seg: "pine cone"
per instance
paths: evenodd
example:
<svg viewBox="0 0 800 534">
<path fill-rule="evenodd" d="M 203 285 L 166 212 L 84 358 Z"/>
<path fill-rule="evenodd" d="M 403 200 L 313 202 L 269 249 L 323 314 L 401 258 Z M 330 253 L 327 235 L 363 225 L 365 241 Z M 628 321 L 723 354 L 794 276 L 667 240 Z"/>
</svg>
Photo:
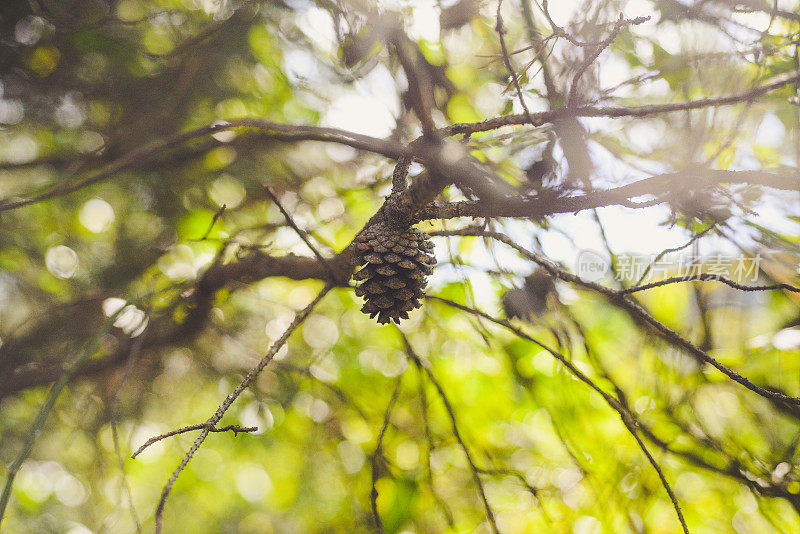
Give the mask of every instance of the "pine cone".
<svg viewBox="0 0 800 534">
<path fill-rule="evenodd" d="M 359 283 L 355 290 L 356 294 L 364 297 L 365 303 L 361 310 L 372 318 L 378 316 L 378 323 L 384 324 L 390 321 L 397 323 L 402 319 L 408 318 L 408 312 L 421 306 L 419 299 L 423 297 L 426 278 L 432 271 L 432 267 L 436 261 L 432 253 L 433 245 L 427 235 L 413 228 L 394 228 L 382 222 L 371 226 L 358 236 L 355 241 L 359 265 L 363 265 L 353 276 Z"/>
</svg>

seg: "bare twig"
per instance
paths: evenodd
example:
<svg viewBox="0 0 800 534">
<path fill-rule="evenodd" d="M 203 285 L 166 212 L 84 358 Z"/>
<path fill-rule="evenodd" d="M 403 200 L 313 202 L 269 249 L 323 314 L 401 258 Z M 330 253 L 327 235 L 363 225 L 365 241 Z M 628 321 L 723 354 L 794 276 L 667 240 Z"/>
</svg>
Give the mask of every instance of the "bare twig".
<svg viewBox="0 0 800 534">
<path fill-rule="evenodd" d="M 661 482 L 671 501 L 674 509 L 685 534 L 689 534 L 688 526 L 683 516 L 681 508 L 676 496 L 664 473 L 662 468 L 652 455 L 639 435 L 637 431 L 637 423 L 622 417 L 623 422 L 635 440 L 650 464 L 657 473 Z"/>
<path fill-rule="evenodd" d="M 408 94 L 411 105 L 422 127 L 424 137 L 434 140 L 437 136 L 435 124 L 430 110 L 434 107 L 433 94 L 433 88 L 430 77 L 423 67 L 419 64 L 416 45 L 405 34 L 400 26 L 396 25 L 390 30 L 391 40 L 408 82 Z"/>
<path fill-rule="evenodd" d="M 518 96 L 519 101 L 523 110 L 525 116 L 531 125 L 535 125 L 532 117 L 525 101 L 518 77 L 512 65 L 504 36 L 506 32 L 504 26 L 501 12 L 503 0 L 499 0 L 496 13 L 496 23 L 495 30 L 498 35 L 504 63 L 510 74 Z"/>
<path fill-rule="evenodd" d="M 599 56 L 616 38 L 622 28 L 626 25 L 621 14 L 608 37 L 599 43 L 591 53 L 586 55 L 573 76 L 567 100 L 567 107 L 572 108 L 577 107 L 579 82 L 585 72 Z M 650 18 L 635 19 L 632 24 L 642 23 Z"/>
<path fill-rule="evenodd" d="M 478 490 L 490 527 L 495 534 L 499 534 L 499 530 L 495 520 L 494 513 L 488 501 L 484 487 L 479 475 L 480 471 L 476 465 L 459 431 L 455 412 L 443 388 L 433 373 L 422 361 L 416 353 L 405 335 L 401 334 L 408 356 L 420 372 L 426 375 L 428 379 L 435 387 L 444 405 L 449 417 L 452 426 L 453 434 L 462 450 L 472 471 L 472 475 Z"/>
<path fill-rule="evenodd" d="M 696 233 L 684 244 L 680 246 L 663 250 L 649 263 L 641 276 L 633 286 L 637 287 L 645 280 L 655 264 L 659 262 L 663 257 L 670 253 L 681 251 L 690 246 L 714 228 L 716 227 L 713 224 L 702 231 Z"/>
<path fill-rule="evenodd" d="M 198 241 L 205 241 L 208 237 L 212 231 L 215 225 L 220 218 L 223 214 L 226 209 L 226 204 L 222 204 L 219 210 L 213 216 L 208 229 Z"/>
<path fill-rule="evenodd" d="M 242 427 L 239 425 L 229 425 L 222 427 L 218 427 L 204 423 L 200 423 L 173 430 L 150 438 L 131 455 L 131 458 L 134 459 L 146 449 L 150 446 L 164 439 L 177 435 L 196 430 L 206 430 L 213 433 L 232 431 L 236 435 L 239 433 L 249 433 L 258 431 L 258 427 Z"/>
<path fill-rule="evenodd" d="M 104 337 L 111 329 L 115 320 L 122 310 L 120 309 L 105 320 L 103 324 L 76 359 L 61 370 L 59 377 L 53 385 L 44 403 L 41 407 L 21 451 L 14 461 L 8 467 L 8 472 L 3 490 L 0 494 L 0 525 L 5 515 L 5 511 L 11 496 L 12 487 L 16 476 L 32 449 L 36 439 L 40 434 L 48 416 L 52 410 L 59 395 L 71 378 L 74 371 L 78 369 L 80 365 L 98 350 Z"/>
<path fill-rule="evenodd" d="M 329 280 L 333 282 L 336 278 L 335 272 L 327 260 L 309 240 L 305 232 L 300 229 L 289 213 L 284 207 L 270 187 L 264 184 L 264 188 L 267 194 L 276 205 L 286 220 L 288 225 L 293 229 L 313 253 L 326 270 L 330 276 Z"/>
<path fill-rule="evenodd" d="M 671 284 L 690 281 L 716 281 L 742 291 L 760 291 L 783 290 L 800 293 L 800 288 L 785 283 L 781 283 L 759 286 L 750 286 L 741 284 L 717 274 L 705 273 L 700 273 L 694 275 L 678 276 L 666 278 L 658 281 L 625 289 L 619 291 L 619 295 L 625 295 Z"/>
<path fill-rule="evenodd" d="M 140 164 L 164 152 L 179 146 L 192 139 L 224 131 L 246 127 L 261 130 L 270 137 L 286 141 L 314 140 L 337 143 L 382 154 L 388 157 L 396 158 L 403 154 L 403 148 L 399 143 L 333 128 L 313 126 L 287 125 L 264 120 L 247 118 L 227 121 L 222 121 L 146 144 L 131 151 L 96 171 L 77 183 L 56 186 L 36 196 L 24 199 L 8 198 L 0 202 L 0 213 L 71 193 L 115 176 L 122 171 Z"/>
<path fill-rule="evenodd" d="M 800 21 L 800 13 L 779 9 L 776 2 L 773 2 L 768 8 L 766 3 L 762 5 L 755 1 L 751 0 L 744 0 L 739 5 L 726 3 L 719 0 L 715 0 L 715 3 L 724 5 L 728 7 L 732 6 L 732 13 L 747 13 L 760 12 L 769 14 L 773 17 L 779 17 L 794 21 Z"/>
<path fill-rule="evenodd" d="M 330 392 L 342 403 L 354 410 L 365 422 L 370 422 L 363 409 L 343 390 L 335 385 L 320 379 L 307 367 L 303 367 L 294 365 L 285 361 L 276 361 L 276 368 L 298 374 L 307 378 Z"/>
<path fill-rule="evenodd" d="M 548 0 L 542 0 L 541 9 L 552 30 L 552 36 L 564 38 L 573 45 L 580 47 L 594 47 L 599 46 L 605 41 L 581 41 L 565 30 L 553 20 L 548 8 Z M 609 25 L 613 24 L 615 27 L 621 22 L 628 25 L 640 24 L 650 19 L 647 17 L 638 17 L 634 19 L 621 19 L 616 21 L 603 24 Z"/>
<path fill-rule="evenodd" d="M 468 313 L 482 317 L 510 331 L 519 337 L 535 344 L 550 354 L 566 367 L 573 376 L 586 384 L 599 394 L 611 408 L 618 412 L 623 423 L 632 435 L 653 467 L 657 472 L 664 488 L 671 500 L 684 533 L 688 534 L 689 530 L 676 497 L 661 468 L 646 448 L 636 432 L 637 423 L 633 414 L 615 398 L 605 391 L 590 378 L 578 369 L 576 365 L 560 353 L 532 337 L 513 325 L 506 319 L 496 318 L 480 310 L 466 306 L 444 298 L 433 296 L 426 296 L 426 299 L 438 301 Z"/>
<path fill-rule="evenodd" d="M 667 113 L 736 104 L 752 100 L 774 90 L 800 81 L 800 72 L 790 72 L 773 78 L 765 83 L 742 92 L 720 97 L 709 97 L 672 103 L 651 105 L 623 107 L 607 106 L 583 106 L 575 108 L 560 108 L 550 111 L 531 113 L 535 126 L 567 117 L 606 117 L 610 118 L 643 117 Z M 523 113 L 492 118 L 481 122 L 452 124 L 440 130 L 441 135 L 465 134 L 493 130 L 503 126 L 527 124 L 531 121 Z"/>
<path fill-rule="evenodd" d="M 134 364 L 138 358 L 144 340 L 149 332 L 146 330 L 137 337 L 130 349 L 130 353 L 121 377 L 109 402 L 108 408 L 110 416 L 110 420 L 115 454 L 119 465 L 121 477 L 121 485 L 126 497 L 130 511 L 137 533 L 141 534 L 141 525 L 134 504 L 132 493 L 126 477 L 124 461 L 121 451 L 118 426 L 117 421 L 117 409 L 121 388 L 132 370 Z"/>
<path fill-rule="evenodd" d="M 525 489 L 537 502 L 541 507 L 540 494 L 540 490 L 532 485 L 526 478 L 524 474 L 518 470 L 505 468 L 484 468 L 478 467 L 479 473 L 495 476 L 510 476 L 517 480 Z"/>
<path fill-rule="evenodd" d="M 291 334 L 298 328 L 327 293 L 332 289 L 332 285 L 328 282 L 308 306 L 298 313 L 279 339 L 275 341 L 265 355 L 234 390 L 230 393 L 212 416 L 202 426 L 202 431 L 190 449 L 176 468 L 163 489 L 155 514 L 156 534 L 161 533 L 163 514 L 167 499 L 176 480 L 181 473 L 216 425 L 238 397 L 256 378 L 286 342 Z"/>
<path fill-rule="evenodd" d="M 660 337 L 671 344 L 682 349 L 698 360 L 714 367 L 730 379 L 762 397 L 777 403 L 784 403 L 792 405 L 800 405 L 800 398 L 787 395 L 772 387 L 768 388 L 760 387 L 745 377 L 724 365 L 685 338 L 656 319 L 646 310 L 624 294 L 596 283 L 587 281 L 561 268 L 552 262 L 526 249 L 504 234 L 472 228 L 468 228 L 463 231 L 437 232 L 432 232 L 431 235 L 458 235 L 488 237 L 498 240 L 513 248 L 542 267 L 553 276 L 560 279 L 601 294 L 608 298 L 610 302 L 621 307 L 632 316 L 646 324 Z"/>
<path fill-rule="evenodd" d="M 388 428 L 392 412 L 399 395 L 403 374 L 400 374 L 395 381 L 395 386 L 392 395 L 385 411 L 382 425 L 377 440 L 376 447 L 371 457 L 371 485 L 370 498 L 371 508 L 377 531 L 382 534 L 384 530 L 377 506 L 377 502 L 378 492 L 376 486 L 380 471 L 380 463 L 383 458 L 383 442 L 385 434 Z"/>
<path fill-rule="evenodd" d="M 455 524 L 452 512 L 449 506 L 441 497 L 436 489 L 433 477 L 431 462 L 431 456 L 435 447 L 429 419 L 427 394 L 426 394 L 424 381 L 420 380 L 419 385 L 419 391 L 422 421 L 423 421 L 423 428 L 427 445 L 426 464 L 426 476 L 435 500 L 441 509 L 449 528 L 453 529 Z"/>
</svg>

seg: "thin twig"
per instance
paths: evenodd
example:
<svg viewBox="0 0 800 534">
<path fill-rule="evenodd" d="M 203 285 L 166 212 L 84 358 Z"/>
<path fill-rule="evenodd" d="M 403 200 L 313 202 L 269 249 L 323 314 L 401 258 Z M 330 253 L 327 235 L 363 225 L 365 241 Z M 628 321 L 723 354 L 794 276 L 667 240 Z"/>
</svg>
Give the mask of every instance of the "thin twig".
<svg viewBox="0 0 800 534">
<path fill-rule="evenodd" d="M 727 452 L 720 444 L 710 438 L 700 439 L 680 421 L 676 418 L 673 410 L 667 408 L 667 412 L 672 418 L 674 424 L 680 428 L 688 438 L 698 442 L 704 446 L 710 445 L 712 449 L 724 455 L 729 461 L 726 466 L 720 467 L 711 463 L 708 459 L 700 457 L 692 451 L 677 449 L 659 437 L 647 426 L 641 420 L 637 420 L 636 429 L 641 432 L 651 442 L 666 452 L 680 457 L 696 466 L 710 471 L 715 474 L 725 475 L 752 487 L 758 476 L 752 473 L 745 473 L 735 454 Z M 629 412 L 628 396 L 604 367 L 598 358 L 594 357 L 585 329 L 576 319 L 572 318 L 573 324 L 577 329 L 582 339 L 586 354 L 602 377 L 610 383 L 616 392 L 616 398 Z M 757 491 L 762 492 L 766 489 L 762 486 Z M 782 497 L 788 497 L 792 495 L 787 492 Z M 771 488 L 779 489 L 775 485 Z"/>
<path fill-rule="evenodd" d="M 5 511 L 11 496 L 11 492 L 15 478 L 21 467 L 33 448 L 36 439 L 40 434 L 48 416 L 52 410 L 56 401 L 64 387 L 70 380 L 73 374 L 80 366 L 84 362 L 98 350 L 104 337 L 111 329 L 122 309 L 120 309 L 105 320 L 103 324 L 78 357 L 63 369 L 58 379 L 51 388 L 46 400 L 41 407 L 20 453 L 8 468 L 8 472 L 4 487 L 0 497 L 0 525 L 5 515 Z"/>
<path fill-rule="evenodd" d="M 433 477 L 433 472 L 431 464 L 431 457 L 435 447 L 429 419 L 427 395 L 425 389 L 425 382 L 420 379 L 419 386 L 419 391 L 422 421 L 423 421 L 423 428 L 427 444 L 426 465 L 426 476 L 435 500 L 441 509 L 447 523 L 452 530 L 455 524 L 452 512 L 447 504 L 441 497 L 436 489 Z"/>
<path fill-rule="evenodd" d="M 207 423 L 200 423 L 173 430 L 150 438 L 131 455 L 131 458 L 134 459 L 146 449 L 150 446 L 164 439 L 177 435 L 196 430 L 206 429 L 210 432 L 214 433 L 231 431 L 236 435 L 239 433 L 249 433 L 258 431 L 258 427 L 242 427 L 239 425 L 229 425 L 222 427 L 216 427 Z"/>
<path fill-rule="evenodd" d="M 738 93 L 725 96 L 708 97 L 671 103 L 637 106 L 584 106 L 573 108 L 563 107 L 548 111 L 531 113 L 536 126 L 568 117 L 606 117 L 610 118 L 637 117 L 644 117 L 674 112 L 729 105 L 750 101 L 776 89 L 795 83 L 800 80 L 800 72 L 791 72 L 774 77 L 760 86 Z M 522 113 L 491 118 L 478 122 L 453 124 L 438 130 L 442 136 L 482 132 L 496 129 L 504 126 L 529 124 L 529 119 Z"/>
<path fill-rule="evenodd" d="M 572 79 L 567 101 L 567 107 L 572 108 L 577 107 L 579 82 L 584 73 L 605 49 L 612 44 L 621 30 L 626 26 L 640 24 L 649 20 L 649 17 L 639 17 L 633 20 L 627 21 L 620 15 L 613 28 L 609 36 L 598 44 L 592 52 L 586 56 L 579 66 Z"/>
<path fill-rule="evenodd" d="M 377 440 L 376 447 L 371 457 L 371 485 L 370 498 L 371 508 L 377 531 L 382 534 L 384 529 L 377 507 L 377 502 L 378 492 L 376 486 L 379 475 L 380 466 L 379 462 L 383 459 L 383 449 L 382 451 L 384 437 L 388 428 L 392 412 L 399 395 L 403 374 L 400 374 L 395 381 L 395 386 L 392 395 L 385 411 L 382 425 Z"/>
<path fill-rule="evenodd" d="M 314 254 L 318 260 L 328 272 L 331 281 L 336 279 L 335 271 L 328 261 L 310 241 L 305 232 L 300 229 L 289 213 L 280 202 L 278 198 L 269 186 L 264 185 L 265 192 L 276 205 L 286 220 L 288 225 L 293 229 Z"/>
<path fill-rule="evenodd" d="M 575 46 L 582 47 L 595 47 L 601 45 L 604 41 L 580 41 L 556 23 L 552 18 L 549 12 L 547 0 L 542 0 L 541 9 L 550 26 L 553 33 L 552 36 L 561 37 L 565 39 Z M 635 19 L 620 19 L 627 24 L 640 24 L 650 19 L 647 17 L 638 17 Z M 604 23 L 606 25 L 614 24 L 616 26 L 621 21 L 617 21 Z"/>
<path fill-rule="evenodd" d="M 499 0 L 496 13 L 496 23 L 495 30 L 498 35 L 504 63 L 510 74 L 518 96 L 519 101 L 522 107 L 524 114 L 531 125 L 535 125 L 533 119 L 525 101 L 518 77 L 512 65 L 504 36 L 506 32 L 503 22 L 501 11 L 503 0 Z"/>
<path fill-rule="evenodd" d="M 430 111 L 434 107 L 433 94 L 433 86 L 427 72 L 419 64 L 416 45 L 398 28 L 394 29 L 393 43 L 399 60 L 408 81 L 408 94 L 411 106 L 420 122 L 424 138 L 433 139 L 437 137 L 435 123 Z"/>
<path fill-rule="evenodd" d="M 329 383 L 315 376 L 309 366 L 301 366 L 293 364 L 284 360 L 274 360 L 274 365 L 279 370 L 284 370 L 288 372 L 299 374 L 329 391 L 342 403 L 353 409 L 364 421 L 368 423 L 369 419 L 361 407 L 357 405 L 353 399 L 339 387 L 334 384 Z M 215 324 L 210 326 L 221 334 L 227 336 L 230 341 L 240 347 L 246 353 L 247 357 L 255 361 L 260 361 L 260 355 L 230 329 L 224 328 L 219 325 Z"/>
<path fill-rule="evenodd" d="M 760 291 L 783 290 L 800 293 L 800 288 L 784 283 L 779 283 L 770 285 L 756 286 L 750 286 L 741 284 L 717 274 L 705 273 L 699 273 L 694 275 L 676 276 L 667 278 L 654 282 L 620 290 L 619 295 L 625 295 L 671 284 L 690 281 L 716 281 L 742 291 Z"/>
<path fill-rule="evenodd" d="M 606 296 L 612 303 L 621 307 L 634 317 L 650 326 L 660 337 L 671 344 L 684 350 L 698 360 L 714 367 L 730 379 L 762 397 L 778 403 L 785 403 L 793 405 L 800 405 L 800 398 L 787 395 L 780 392 L 775 388 L 766 389 L 755 384 L 750 380 L 719 362 L 705 351 L 698 347 L 678 333 L 653 317 L 648 311 L 621 292 L 596 283 L 587 281 L 561 268 L 554 263 L 526 249 L 507 236 L 497 232 L 483 231 L 469 228 L 464 231 L 438 232 L 432 232 L 431 235 L 447 235 L 484 236 L 498 240 L 513 248 L 539 265 L 555 277 Z"/>
<path fill-rule="evenodd" d="M 638 434 L 636 424 L 629 419 L 623 418 L 623 422 L 635 440 L 650 464 L 657 473 L 661 482 L 671 501 L 683 529 L 684 533 L 689 534 L 689 530 L 676 495 L 668 481 L 662 468 L 652 455 L 641 438 Z"/>
<path fill-rule="evenodd" d="M 301 375 L 307 378 L 311 381 L 319 385 L 330 392 L 341 402 L 353 409 L 365 422 L 370 422 L 363 409 L 343 390 L 335 385 L 320 379 L 307 367 L 297 366 L 285 361 L 276 361 L 276 368 Z"/>
<path fill-rule="evenodd" d="M 219 121 L 206 126 L 161 139 L 136 148 L 104 166 L 79 182 L 65 185 L 59 184 L 44 192 L 29 198 L 7 198 L 0 201 L 0 211 L 11 210 L 74 192 L 117 175 L 122 171 L 139 165 L 166 151 L 182 145 L 190 140 L 220 132 L 246 127 L 262 130 L 265 135 L 279 140 L 290 141 L 313 140 L 337 143 L 382 154 L 386 156 L 396 158 L 403 154 L 403 146 L 393 141 L 333 128 L 301 125 L 288 125 L 257 119 L 246 118 L 227 121 Z"/>
<path fill-rule="evenodd" d="M 550 518 L 543 505 L 540 494 L 541 490 L 532 485 L 526 478 L 524 474 L 516 469 L 502 468 L 492 468 L 490 469 L 478 467 L 478 471 L 483 474 L 494 476 L 510 476 L 517 480 L 522 487 L 526 490 L 537 503 L 541 509 L 543 515 L 549 522 Z"/>
<path fill-rule="evenodd" d="M 619 414 L 622 421 L 657 472 L 676 512 L 677 516 L 685 534 L 689 534 L 689 530 L 676 497 L 659 466 L 652 457 L 636 433 L 637 422 L 632 413 L 615 398 L 605 391 L 590 378 L 579 370 L 577 366 L 562 354 L 532 337 L 513 325 L 506 319 L 496 318 L 478 309 L 472 308 L 441 297 L 431 296 L 426 296 L 426 299 L 438 301 L 468 313 L 482 317 L 510 331 L 519 337 L 535 344 L 550 354 L 569 370 L 573 376 L 586 384 L 602 396 L 607 404 Z"/>
<path fill-rule="evenodd" d="M 443 388 L 433 373 L 422 361 L 416 353 L 405 335 L 401 334 L 408 356 L 412 361 L 420 372 L 425 374 L 430 382 L 434 385 L 444 405 L 449 417 L 452 426 L 453 434 L 462 450 L 472 471 L 472 475 L 478 490 L 488 521 L 493 533 L 499 534 L 499 530 L 494 515 L 494 513 L 488 501 L 483 483 L 480 478 L 480 471 L 476 465 L 459 431 L 455 412 Z"/>
<path fill-rule="evenodd" d="M 712 230 L 715 226 L 713 223 L 711 226 L 695 234 L 684 244 L 680 246 L 663 250 L 650 262 L 639 279 L 637 281 L 633 287 L 638 287 L 645 279 L 656 263 L 669 253 L 678 252 L 692 245 L 696 241 Z"/>
<path fill-rule="evenodd" d="M 213 216 L 208 229 L 198 241 L 204 241 L 207 239 L 214 227 L 217 222 L 226 210 L 226 204 L 222 204 L 220 208 Z"/>
<path fill-rule="evenodd" d="M 333 287 L 330 283 L 327 283 L 320 292 L 308 306 L 298 313 L 279 339 L 275 341 L 265 355 L 234 390 L 229 394 L 218 408 L 212 417 L 202 425 L 202 431 L 171 476 L 162 491 L 155 515 L 156 534 L 161 533 L 163 514 L 167 499 L 176 480 L 216 425 L 234 402 L 241 394 L 256 378 L 286 342 L 291 334 L 298 328 L 322 299 Z"/>
<path fill-rule="evenodd" d="M 144 338 L 150 332 L 146 328 L 135 340 L 132 345 L 121 377 L 118 384 L 114 387 L 114 391 L 109 403 L 109 407 L 110 421 L 115 454 L 119 465 L 121 477 L 121 484 L 124 491 L 135 527 L 138 534 L 142 532 L 140 521 L 134 505 L 132 493 L 126 477 L 124 460 L 121 451 L 118 426 L 117 421 L 117 409 L 121 388 L 130 374 L 134 364 L 138 358 Z"/>
</svg>

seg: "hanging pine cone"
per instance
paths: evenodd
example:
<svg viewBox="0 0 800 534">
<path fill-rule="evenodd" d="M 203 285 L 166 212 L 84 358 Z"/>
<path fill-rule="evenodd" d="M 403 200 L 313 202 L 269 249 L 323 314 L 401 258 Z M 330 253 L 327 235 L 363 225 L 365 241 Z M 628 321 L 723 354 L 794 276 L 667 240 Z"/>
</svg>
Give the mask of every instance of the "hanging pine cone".
<svg viewBox="0 0 800 534">
<path fill-rule="evenodd" d="M 372 318 L 378 316 L 378 323 L 384 324 L 393 321 L 398 324 L 400 320 L 408 318 L 408 312 L 421 306 L 419 299 L 423 297 L 426 278 L 432 271 L 432 267 L 436 261 L 432 253 L 433 245 L 427 235 L 413 228 L 397 229 L 383 223 L 379 223 L 371 226 L 356 238 L 355 243 L 359 265 L 363 265 L 354 275 L 354 279 L 360 282 L 355 291 L 358 296 L 363 296 L 366 302 L 361 310 Z"/>
</svg>

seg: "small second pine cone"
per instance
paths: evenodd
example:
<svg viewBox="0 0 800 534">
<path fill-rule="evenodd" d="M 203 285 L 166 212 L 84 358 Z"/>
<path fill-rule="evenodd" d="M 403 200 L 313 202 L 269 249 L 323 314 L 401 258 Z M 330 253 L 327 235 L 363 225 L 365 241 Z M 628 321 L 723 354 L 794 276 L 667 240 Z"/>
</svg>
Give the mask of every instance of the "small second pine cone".
<svg viewBox="0 0 800 534">
<path fill-rule="evenodd" d="M 355 243 L 358 262 L 361 267 L 353 276 L 358 283 L 355 293 L 366 301 L 361 310 L 372 318 L 377 317 L 378 323 L 384 324 L 392 321 L 399 324 L 400 319 L 408 319 L 408 312 L 421 306 L 419 299 L 423 297 L 427 277 L 431 272 L 436 260 L 432 253 L 433 244 L 427 235 L 413 228 L 394 228 L 382 222 L 369 227 L 356 238 Z"/>
</svg>

